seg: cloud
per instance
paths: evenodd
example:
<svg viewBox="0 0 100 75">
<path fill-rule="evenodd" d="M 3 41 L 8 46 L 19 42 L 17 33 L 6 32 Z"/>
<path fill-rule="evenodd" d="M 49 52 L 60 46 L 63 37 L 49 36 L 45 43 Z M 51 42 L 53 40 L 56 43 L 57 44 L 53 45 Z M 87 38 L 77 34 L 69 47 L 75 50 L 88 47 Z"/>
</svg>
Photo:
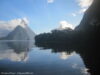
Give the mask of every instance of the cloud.
<svg viewBox="0 0 100 75">
<path fill-rule="evenodd" d="M 88 9 L 86 8 L 84 8 L 79 11 L 80 14 L 83 13 Z"/>
<path fill-rule="evenodd" d="M 53 3 L 55 1 L 53 0 L 47 0 L 48 3 Z"/>
<path fill-rule="evenodd" d="M 29 24 L 29 20 L 25 17 L 24 16 L 23 21 L 27 24 Z"/>
<path fill-rule="evenodd" d="M 94 1 L 92 0 L 77 0 L 78 4 L 81 8 L 79 12 L 79 14 L 84 13 L 92 3 Z"/>
<path fill-rule="evenodd" d="M 81 73 L 85 75 L 89 75 L 91 74 L 87 71 L 90 69 L 86 68 L 81 68 Z"/>
<path fill-rule="evenodd" d="M 23 27 L 25 27 L 25 24 L 28 24 L 29 22 L 27 18 L 25 17 L 26 18 L 19 19 L 15 19 L 8 21 L 0 21 L 0 37 L 4 37 L 8 35 L 11 31 L 19 25 Z"/>
<path fill-rule="evenodd" d="M 8 49 L 6 50 L 0 50 L 0 60 L 6 59 L 10 59 L 12 61 L 27 61 L 28 57 L 29 56 L 25 56 L 26 52 L 22 52 L 18 54 L 19 53 L 14 53 L 16 52 L 12 49 Z"/>
<path fill-rule="evenodd" d="M 75 13 L 70 14 L 74 17 L 78 15 Z"/>
<path fill-rule="evenodd" d="M 78 0 L 79 6 L 82 8 L 88 7 L 92 4 L 93 0 Z"/>
<path fill-rule="evenodd" d="M 60 59 L 66 60 L 67 59 L 75 54 L 75 52 L 70 53 L 70 54 L 66 52 L 61 52 L 60 55 Z"/>
<path fill-rule="evenodd" d="M 78 68 L 78 64 L 74 63 L 72 66 L 73 69 L 77 69 Z"/>
<path fill-rule="evenodd" d="M 69 28 L 74 29 L 74 26 L 66 21 L 60 21 L 59 25 L 60 23 L 60 25 L 58 29 L 62 30 L 63 29 Z"/>
<path fill-rule="evenodd" d="M 83 75 L 89 75 L 91 74 L 87 71 L 90 70 L 84 66 L 85 67 L 83 67 L 76 63 L 75 63 L 73 64 L 72 65 L 73 70 L 74 69 L 78 69 L 82 74 Z"/>
</svg>

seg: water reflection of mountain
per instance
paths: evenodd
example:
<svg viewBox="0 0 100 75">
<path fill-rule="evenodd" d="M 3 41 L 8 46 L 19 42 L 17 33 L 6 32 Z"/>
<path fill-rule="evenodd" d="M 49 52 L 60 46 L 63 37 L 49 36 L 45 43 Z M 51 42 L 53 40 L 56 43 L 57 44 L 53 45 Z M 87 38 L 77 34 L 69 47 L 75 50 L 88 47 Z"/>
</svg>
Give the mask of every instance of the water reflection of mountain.
<svg viewBox="0 0 100 75">
<path fill-rule="evenodd" d="M 8 41 L 9 42 L 5 41 L 6 42 L 3 41 L 1 42 L 0 43 L 0 59 L 9 59 L 13 61 L 26 61 L 28 57 L 27 55 L 31 47 L 32 49 L 33 46 L 33 42 L 27 41 L 12 41 L 14 42 Z"/>
<path fill-rule="evenodd" d="M 88 69 L 88 72 L 92 74 L 90 75 L 98 75 L 99 71 L 99 67 L 98 67 L 100 63 L 99 59 L 100 57 L 99 52 L 97 52 L 96 48 L 97 50 L 97 46 L 93 45 L 95 46 L 92 45 L 91 47 L 90 45 L 83 47 L 72 47 L 70 48 L 69 46 L 69 48 L 65 46 L 61 47 L 63 46 L 59 47 L 61 46 L 51 46 L 47 45 L 45 46 L 41 46 L 42 48 L 46 50 L 46 49 L 51 48 L 53 53 L 54 51 L 55 53 L 60 52 L 65 52 L 69 54 L 69 55 L 74 51 L 79 54 L 80 54 L 80 55 L 82 58 L 84 62 L 84 63 Z M 98 50 L 100 49 L 99 47 Z"/>
</svg>

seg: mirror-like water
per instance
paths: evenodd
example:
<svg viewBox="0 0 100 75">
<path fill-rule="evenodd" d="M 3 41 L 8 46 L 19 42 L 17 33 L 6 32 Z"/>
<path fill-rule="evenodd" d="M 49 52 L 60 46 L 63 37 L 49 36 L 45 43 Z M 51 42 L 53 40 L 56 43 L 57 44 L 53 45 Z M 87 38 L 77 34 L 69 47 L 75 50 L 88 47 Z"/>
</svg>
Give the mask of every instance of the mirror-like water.
<svg viewBox="0 0 100 75">
<path fill-rule="evenodd" d="M 1 42 L 0 43 L 0 71 L 1 75 L 4 75 L 4 73 L 7 75 L 7 74 L 12 75 L 22 75 L 20 74 L 25 75 L 88 75 L 90 74 L 86 71 L 88 70 L 85 66 L 84 62 L 80 55 L 81 54 L 79 54 L 73 50 L 74 51 L 66 50 L 68 49 L 63 50 L 63 49 L 59 51 L 58 51 L 54 49 L 45 49 L 34 46 L 35 45 L 31 42 L 27 41 L 15 41 L 11 42 L 3 41 Z"/>
</svg>

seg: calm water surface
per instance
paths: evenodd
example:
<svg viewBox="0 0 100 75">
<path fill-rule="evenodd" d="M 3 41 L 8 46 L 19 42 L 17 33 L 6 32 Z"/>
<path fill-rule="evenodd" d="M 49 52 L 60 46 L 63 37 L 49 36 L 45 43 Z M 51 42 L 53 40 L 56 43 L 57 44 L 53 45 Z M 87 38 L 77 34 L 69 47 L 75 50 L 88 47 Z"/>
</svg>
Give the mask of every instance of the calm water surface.
<svg viewBox="0 0 100 75">
<path fill-rule="evenodd" d="M 66 50 L 56 51 L 52 49 L 45 49 L 34 46 L 33 42 L 25 41 L 14 41 L 12 42 L 8 41 L 10 42 L 4 41 L 0 41 L 0 71 L 1 75 L 4 75 L 3 73 L 7 73 L 5 75 L 90 75 L 87 71 L 88 69 L 86 68 L 84 63 L 80 55 L 74 51 L 70 52 L 68 50 L 68 53 L 66 48 Z M 8 73 L 10 74 L 7 74 Z"/>
</svg>

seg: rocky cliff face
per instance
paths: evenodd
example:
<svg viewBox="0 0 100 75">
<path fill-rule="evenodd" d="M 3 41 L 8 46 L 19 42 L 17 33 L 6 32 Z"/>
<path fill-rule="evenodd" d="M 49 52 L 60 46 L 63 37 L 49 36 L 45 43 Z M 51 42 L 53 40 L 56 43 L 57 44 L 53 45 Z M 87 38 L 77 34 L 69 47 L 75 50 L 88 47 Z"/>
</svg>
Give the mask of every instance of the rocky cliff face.
<svg viewBox="0 0 100 75">
<path fill-rule="evenodd" d="M 99 8 L 100 4 L 100 0 L 94 0 L 92 4 L 85 13 L 83 18 L 81 22 L 80 21 L 80 25 L 76 27 L 76 30 L 87 30 L 92 28 L 93 26 L 93 28 L 96 27 L 100 27 L 100 6 Z"/>
</svg>

